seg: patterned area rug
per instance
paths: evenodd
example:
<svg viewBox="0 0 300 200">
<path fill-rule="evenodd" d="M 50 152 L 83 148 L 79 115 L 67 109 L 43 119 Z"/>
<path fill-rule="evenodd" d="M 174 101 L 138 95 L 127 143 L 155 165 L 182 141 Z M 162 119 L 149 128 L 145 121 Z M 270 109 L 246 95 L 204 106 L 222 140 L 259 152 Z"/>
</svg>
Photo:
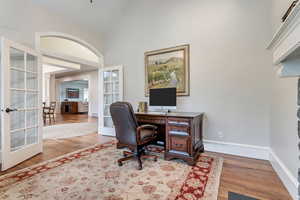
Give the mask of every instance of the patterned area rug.
<svg viewBox="0 0 300 200">
<path fill-rule="evenodd" d="M 223 162 L 222 158 L 208 156 L 204 154 L 200 156 L 196 166 L 191 167 L 183 162 L 175 160 L 171 161 L 167 161 L 160 159 L 156 162 L 150 159 L 143 160 L 143 170 L 136 170 L 137 163 L 133 160 L 127 162 L 120 168 L 116 162 L 122 155 L 123 150 L 116 150 L 114 141 L 109 143 L 98 145 L 62 156 L 53 160 L 0 177 L 0 200 L 7 200 L 31 199 L 42 200 L 103 200 L 192 200 L 217 200 L 219 181 Z"/>
</svg>

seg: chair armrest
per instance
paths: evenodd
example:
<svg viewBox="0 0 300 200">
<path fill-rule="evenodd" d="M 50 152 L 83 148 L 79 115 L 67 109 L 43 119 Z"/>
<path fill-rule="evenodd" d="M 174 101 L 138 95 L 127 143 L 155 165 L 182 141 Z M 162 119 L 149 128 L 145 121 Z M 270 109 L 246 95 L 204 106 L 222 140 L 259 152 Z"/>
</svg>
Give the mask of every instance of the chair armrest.
<svg viewBox="0 0 300 200">
<path fill-rule="evenodd" d="M 137 138 L 138 144 L 141 140 L 141 134 L 142 130 L 147 129 L 148 129 L 152 130 L 153 134 L 152 132 L 151 138 L 148 139 L 155 138 L 157 134 L 157 128 L 158 130 L 157 126 L 152 125 L 148 124 L 145 125 L 142 125 L 138 127 L 137 128 Z"/>
<path fill-rule="evenodd" d="M 157 131 L 157 126 L 152 125 L 148 124 L 144 124 L 146 125 L 142 125 L 137 128 L 138 133 L 139 132 L 144 129 L 151 129 L 155 131 L 156 129 Z"/>
</svg>

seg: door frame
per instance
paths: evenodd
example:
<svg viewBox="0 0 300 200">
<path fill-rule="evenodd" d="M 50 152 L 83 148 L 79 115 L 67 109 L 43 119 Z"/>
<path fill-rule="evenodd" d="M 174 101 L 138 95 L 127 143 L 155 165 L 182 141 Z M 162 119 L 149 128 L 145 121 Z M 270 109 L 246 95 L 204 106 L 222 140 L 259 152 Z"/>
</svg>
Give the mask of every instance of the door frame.
<svg viewBox="0 0 300 200">
<path fill-rule="evenodd" d="M 42 76 L 41 57 L 40 53 L 32 49 L 20 44 L 7 39 L 1 36 L 1 51 L 2 55 L 1 60 L 1 119 L 2 126 L 1 127 L 1 171 L 5 170 L 43 151 L 42 134 L 43 129 L 42 112 Z M 10 115 L 4 111 L 6 108 L 10 107 L 11 100 L 10 99 L 10 76 L 9 53 L 10 47 L 12 47 L 37 57 L 38 88 L 38 137 L 38 143 L 34 144 L 26 145 L 26 147 L 17 150 L 12 152 L 10 145 L 11 140 L 10 127 Z"/>
</svg>

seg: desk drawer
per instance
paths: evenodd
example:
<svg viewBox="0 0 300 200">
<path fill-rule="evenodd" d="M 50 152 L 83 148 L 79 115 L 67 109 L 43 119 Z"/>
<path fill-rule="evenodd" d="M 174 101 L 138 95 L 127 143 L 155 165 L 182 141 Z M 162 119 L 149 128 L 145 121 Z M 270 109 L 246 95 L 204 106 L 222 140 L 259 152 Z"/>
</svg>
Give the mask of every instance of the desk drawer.
<svg viewBox="0 0 300 200">
<path fill-rule="evenodd" d="M 190 128 L 185 126 L 180 126 L 168 125 L 168 134 L 170 135 L 174 135 L 189 136 L 190 134 Z"/>
<path fill-rule="evenodd" d="M 144 123 L 157 124 L 165 124 L 165 120 L 164 118 L 151 116 L 152 117 L 146 116 L 138 116 L 136 117 L 138 122 L 140 123 Z"/>
<path fill-rule="evenodd" d="M 182 152 L 188 154 L 190 154 L 190 137 L 180 136 L 170 136 L 169 139 L 169 150 L 172 151 L 172 150 L 175 151 Z"/>
<path fill-rule="evenodd" d="M 190 121 L 189 119 L 179 118 L 168 118 L 167 120 L 167 124 L 170 126 L 176 126 L 185 127 L 189 127 L 190 125 Z"/>
</svg>

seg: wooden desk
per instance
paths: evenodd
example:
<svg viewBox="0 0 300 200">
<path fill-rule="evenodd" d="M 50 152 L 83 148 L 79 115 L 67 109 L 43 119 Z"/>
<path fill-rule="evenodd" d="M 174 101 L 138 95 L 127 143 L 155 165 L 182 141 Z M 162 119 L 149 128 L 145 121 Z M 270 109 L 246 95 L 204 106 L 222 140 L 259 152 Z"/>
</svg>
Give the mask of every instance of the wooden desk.
<svg viewBox="0 0 300 200">
<path fill-rule="evenodd" d="M 179 113 L 181 112 L 173 113 L 146 112 L 144 113 L 139 112 L 135 113 L 137 120 L 139 124 L 153 124 L 159 126 L 160 139 L 162 138 L 165 143 L 165 159 L 168 160 L 175 158 L 178 158 L 186 161 L 189 165 L 194 165 L 196 160 L 202 151 L 204 152 L 202 129 L 203 119 L 204 113 Z"/>
</svg>

